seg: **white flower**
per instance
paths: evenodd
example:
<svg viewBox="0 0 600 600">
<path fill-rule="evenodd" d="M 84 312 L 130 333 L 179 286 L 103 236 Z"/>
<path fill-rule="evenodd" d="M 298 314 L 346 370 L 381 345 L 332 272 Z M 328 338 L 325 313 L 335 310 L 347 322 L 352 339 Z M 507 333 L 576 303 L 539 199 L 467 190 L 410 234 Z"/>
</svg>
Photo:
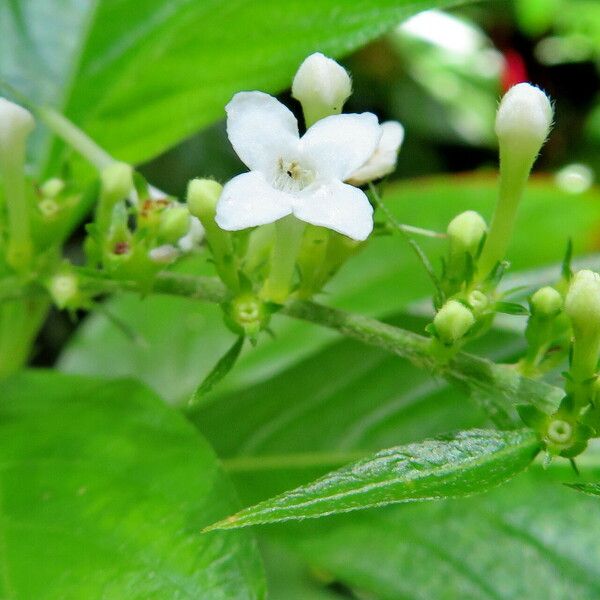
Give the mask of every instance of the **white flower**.
<svg viewBox="0 0 600 600">
<path fill-rule="evenodd" d="M 355 185 L 360 185 L 380 178 L 393 172 L 396 166 L 399 151 L 404 139 L 404 128 L 399 122 L 393 121 L 388 121 L 381 124 L 381 130 L 382 134 L 378 145 L 374 153 L 365 164 L 358 169 L 347 179 L 348 183 Z"/>
<path fill-rule="evenodd" d="M 235 95 L 226 108 L 228 136 L 236 152 L 251 171 L 234 178 L 225 185 L 217 206 L 216 222 L 224 230 L 237 230 L 269 223 L 291 214 L 308 223 L 329 228 L 360 241 L 366 239 L 373 227 L 372 208 L 363 191 L 342 182 L 366 162 L 376 149 L 381 133 L 376 117 L 370 113 L 333 115 L 318 121 L 300 139 L 297 121 L 293 114 L 275 98 L 260 92 L 243 92 Z"/>
</svg>

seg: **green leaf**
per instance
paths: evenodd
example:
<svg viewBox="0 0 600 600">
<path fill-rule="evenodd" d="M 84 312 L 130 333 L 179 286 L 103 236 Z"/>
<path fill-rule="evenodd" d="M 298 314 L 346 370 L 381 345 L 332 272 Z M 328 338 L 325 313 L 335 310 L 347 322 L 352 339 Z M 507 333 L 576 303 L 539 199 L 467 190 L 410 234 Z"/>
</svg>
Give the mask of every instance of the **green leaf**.
<svg viewBox="0 0 600 600">
<path fill-rule="evenodd" d="M 212 0 L 193 2 L 186 0 L 34 0 L 26 3 L 3 0 L 0 4 L 0 76 L 39 104 L 47 104 L 65 114 L 118 158 L 136 163 L 148 159 L 224 115 L 224 106 L 235 92 L 254 88 L 273 93 L 291 86 L 291 76 L 308 53 L 318 50 L 334 56 L 344 55 L 379 36 L 406 17 L 424 9 L 451 3 L 440 0 L 378 0 L 366 3 L 362 0 L 310 0 L 266 1 L 239 0 L 234 3 Z M 38 146 L 39 153 L 48 156 L 47 139 Z"/>
<path fill-rule="evenodd" d="M 586 483 L 570 483 L 564 484 L 573 489 L 581 492 L 588 495 L 595 496 L 600 496 L 600 483 L 595 483 L 588 482 Z"/>
<path fill-rule="evenodd" d="M 215 600 L 264 599 L 264 584 L 256 547 L 247 537 L 236 535 L 199 535 L 202 528 L 233 508 L 233 493 L 209 446 L 186 421 L 147 389 L 131 381 L 111 382 L 44 372 L 27 372 L 0 384 L 0 454 L 2 458 L 0 518 L 0 597 L 12 600 L 90 598 L 143 600 L 188 597 L 208 597 Z"/>
<path fill-rule="evenodd" d="M 59 364 L 65 371 L 108 376 L 132 375 L 140 378 L 172 403 L 188 400 L 202 378 L 236 339 L 222 324 L 218 307 L 179 298 L 151 297 L 140 299 L 130 296 L 109 301 L 111 312 L 130 324 L 148 343 L 147 347 L 134 346 L 102 315 L 93 315 L 81 328 L 63 354 Z M 595 246 L 595 224 L 600 216 L 600 192 L 595 190 L 576 196 L 564 193 L 546 179 L 531 181 L 523 200 L 510 253 L 514 271 L 535 266 L 557 264 L 537 277 L 531 273 L 520 283 L 541 285 L 560 276 L 559 260 L 568 238 L 572 234 L 576 253 L 590 252 Z M 328 287 L 321 300 L 328 304 L 371 315 L 390 315 L 400 312 L 408 304 L 431 294 L 433 290 L 427 275 L 402 240 L 395 236 L 373 238 L 364 251 L 352 259 Z M 468 208 L 490 215 L 497 196 L 496 178 L 477 176 L 420 178 L 387 188 L 384 198 L 386 205 L 400 222 L 442 231 L 454 215 Z M 219 393 L 240 390 L 274 376 L 318 351 L 336 337 L 332 332 L 275 314 L 272 323 L 276 338 L 261 337 L 257 347 L 243 353 L 234 370 L 219 386 Z M 445 250 L 443 240 L 419 239 L 435 265 Z M 211 274 L 213 265 L 194 263 L 187 267 L 188 272 Z"/>
<path fill-rule="evenodd" d="M 595 599 L 600 596 L 600 516 L 596 499 L 571 492 L 559 483 L 574 476 L 565 460 L 564 466 L 544 471 L 536 466 L 499 488 L 470 498 L 389 507 L 262 529 L 273 540 L 296 552 L 313 569 L 326 575 L 329 581 L 360 590 L 364 597 L 391 600 L 408 598 L 422 600 L 503 600 L 525 598 L 532 600 Z M 587 464 L 597 480 L 599 472 L 597 453 L 593 465 Z"/>
<path fill-rule="evenodd" d="M 202 382 L 188 403 L 188 407 L 194 407 L 200 404 L 204 398 L 212 389 L 216 385 L 229 373 L 234 366 L 240 354 L 245 340 L 244 336 L 240 336 L 226 353 L 219 360 L 214 367 Z"/>
<path fill-rule="evenodd" d="M 460 497 L 483 491 L 504 482 L 526 468 L 539 452 L 539 440 L 530 430 L 504 432 L 492 430 L 469 430 L 450 437 L 387 449 L 375 455 L 328 474 L 312 483 L 245 509 L 205 529 L 205 531 L 237 528 L 252 525 L 317 517 L 390 504 Z"/>
</svg>

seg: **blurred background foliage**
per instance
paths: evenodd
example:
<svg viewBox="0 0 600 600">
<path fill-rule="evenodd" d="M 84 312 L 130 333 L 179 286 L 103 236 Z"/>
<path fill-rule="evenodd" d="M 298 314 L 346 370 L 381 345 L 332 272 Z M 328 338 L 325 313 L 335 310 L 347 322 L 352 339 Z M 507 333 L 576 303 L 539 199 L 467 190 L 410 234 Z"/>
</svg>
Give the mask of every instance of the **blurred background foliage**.
<svg viewBox="0 0 600 600">
<path fill-rule="evenodd" d="M 395 178 L 495 167 L 496 159 L 493 119 L 499 96 L 511 85 L 526 80 L 538 84 L 556 100 L 556 127 L 536 169 L 557 173 L 564 167 L 583 165 L 563 172 L 560 183 L 576 191 L 589 185 L 600 170 L 600 4 L 595 0 L 500 0 L 459 7 L 450 11 L 427 11 L 408 20 L 383 37 L 342 60 L 353 76 L 354 92 L 347 106 L 348 111 L 372 110 L 385 119 L 398 119 L 405 125 L 407 133 Z M 230 147 L 222 121 L 207 128 L 143 166 L 143 171 L 152 182 L 180 195 L 190 177 L 211 175 L 223 181 L 244 169 Z M 295 102 L 283 93 L 283 99 L 296 109 Z"/>
<path fill-rule="evenodd" d="M 555 185 L 567 194 L 583 193 L 594 183 L 600 171 L 600 3 L 595 0 L 496 0 L 464 5 L 446 11 L 432 10 L 423 12 L 398 25 L 389 33 L 341 60 L 353 75 L 354 92 L 347 105 L 346 111 L 373 111 L 383 119 L 397 119 L 405 125 L 406 136 L 393 180 L 438 174 L 480 170 L 488 173 L 497 166 L 496 142 L 493 130 L 494 115 L 499 97 L 511 85 L 526 80 L 542 87 L 556 102 L 556 123 L 550 139 L 534 170 L 552 174 Z M 221 119 L 141 166 L 141 171 L 153 185 L 181 197 L 190 178 L 211 176 L 223 181 L 246 169 L 233 152 L 226 135 L 225 122 Z M 64 314 L 56 313 L 48 322 L 42 334 L 36 357 L 36 364 L 52 364 L 74 326 Z M 67 252 L 74 258 L 79 254 L 81 237 L 76 235 Z M 279 96 L 300 116 L 299 107 L 286 90 Z"/>
</svg>

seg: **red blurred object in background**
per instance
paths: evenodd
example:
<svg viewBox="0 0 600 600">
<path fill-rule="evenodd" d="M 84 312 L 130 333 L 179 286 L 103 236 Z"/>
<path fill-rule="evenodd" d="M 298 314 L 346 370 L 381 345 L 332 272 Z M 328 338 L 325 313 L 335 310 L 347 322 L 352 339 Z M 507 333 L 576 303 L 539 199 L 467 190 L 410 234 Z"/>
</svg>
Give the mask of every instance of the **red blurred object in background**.
<svg viewBox="0 0 600 600">
<path fill-rule="evenodd" d="M 510 49 L 503 52 L 504 62 L 504 67 L 501 78 L 502 90 L 505 92 L 513 86 L 519 83 L 528 81 L 527 70 L 524 60 L 517 51 Z"/>
</svg>

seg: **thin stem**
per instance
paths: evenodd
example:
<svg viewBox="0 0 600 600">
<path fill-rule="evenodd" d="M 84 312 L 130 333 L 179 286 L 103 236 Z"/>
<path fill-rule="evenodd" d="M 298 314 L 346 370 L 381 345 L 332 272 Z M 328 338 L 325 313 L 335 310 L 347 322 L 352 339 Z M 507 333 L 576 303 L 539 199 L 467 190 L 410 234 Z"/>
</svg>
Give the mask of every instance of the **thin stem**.
<svg viewBox="0 0 600 600">
<path fill-rule="evenodd" d="M 422 264 L 430 278 L 436 290 L 439 297 L 443 297 L 443 293 L 439 279 L 436 275 L 432 265 L 425 253 L 421 248 L 408 234 L 404 226 L 401 225 L 383 203 L 381 198 L 374 185 L 369 182 L 369 187 L 372 197 L 376 204 L 382 211 L 393 227 L 401 234 Z"/>
<path fill-rule="evenodd" d="M 36 107 L 35 111 L 37 115 L 44 124 L 59 137 L 73 148 L 100 171 L 104 169 L 116 160 L 86 134 L 68 119 L 61 114 L 47 107 Z"/>
<path fill-rule="evenodd" d="M 282 304 L 286 301 L 289 295 L 296 266 L 296 262 L 305 226 L 303 222 L 290 215 L 276 222 L 275 242 L 272 253 L 271 262 L 271 269 L 260 295 L 263 299 L 277 303 Z"/>
<path fill-rule="evenodd" d="M 441 239 L 445 239 L 449 236 L 445 233 L 439 232 L 427 229 L 406 224 L 397 223 L 397 227 L 407 233 L 411 234 L 419 235 L 425 237 Z"/>
<path fill-rule="evenodd" d="M 459 351 L 451 360 L 442 365 L 431 354 L 430 338 L 390 325 L 369 317 L 324 306 L 314 302 L 297 300 L 282 307 L 282 314 L 333 329 L 345 336 L 382 349 L 407 359 L 417 367 L 428 369 L 473 394 L 481 403 L 494 423 L 502 427 L 513 427 L 520 422 L 515 405 L 529 402 L 548 413 L 554 412 L 564 394 L 561 389 L 523 377 L 512 367 L 496 364 L 486 359 Z M 206 301 L 221 303 L 231 299 L 231 295 L 223 284 L 215 278 L 198 277 L 175 273 L 162 273 L 157 276 L 152 289 L 155 293 L 181 296 Z M 86 284 L 97 293 L 109 293 L 119 290 L 145 292 L 140 283 L 112 280 L 103 275 L 90 276 L 89 270 L 79 269 L 82 284 Z"/>
<path fill-rule="evenodd" d="M 489 275 L 496 265 L 505 258 L 510 241 L 520 200 L 532 165 L 524 165 L 516 161 L 514 157 L 509 155 L 501 147 L 500 158 L 500 175 L 498 200 L 481 255 L 478 261 L 478 280 L 483 280 Z"/>
<path fill-rule="evenodd" d="M 370 453 L 366 451 L 356 451 L 352 452 L 309 452 L 289 454 L 253 456 L 239 456 L 221 460 L 226 471 L 232 473 L 264 471 L 284 469 L 284 470 L 295 469 L 318 468 L 318 467 L 329 468 L 343 465 L 363 458 Z"/>
</svg>

